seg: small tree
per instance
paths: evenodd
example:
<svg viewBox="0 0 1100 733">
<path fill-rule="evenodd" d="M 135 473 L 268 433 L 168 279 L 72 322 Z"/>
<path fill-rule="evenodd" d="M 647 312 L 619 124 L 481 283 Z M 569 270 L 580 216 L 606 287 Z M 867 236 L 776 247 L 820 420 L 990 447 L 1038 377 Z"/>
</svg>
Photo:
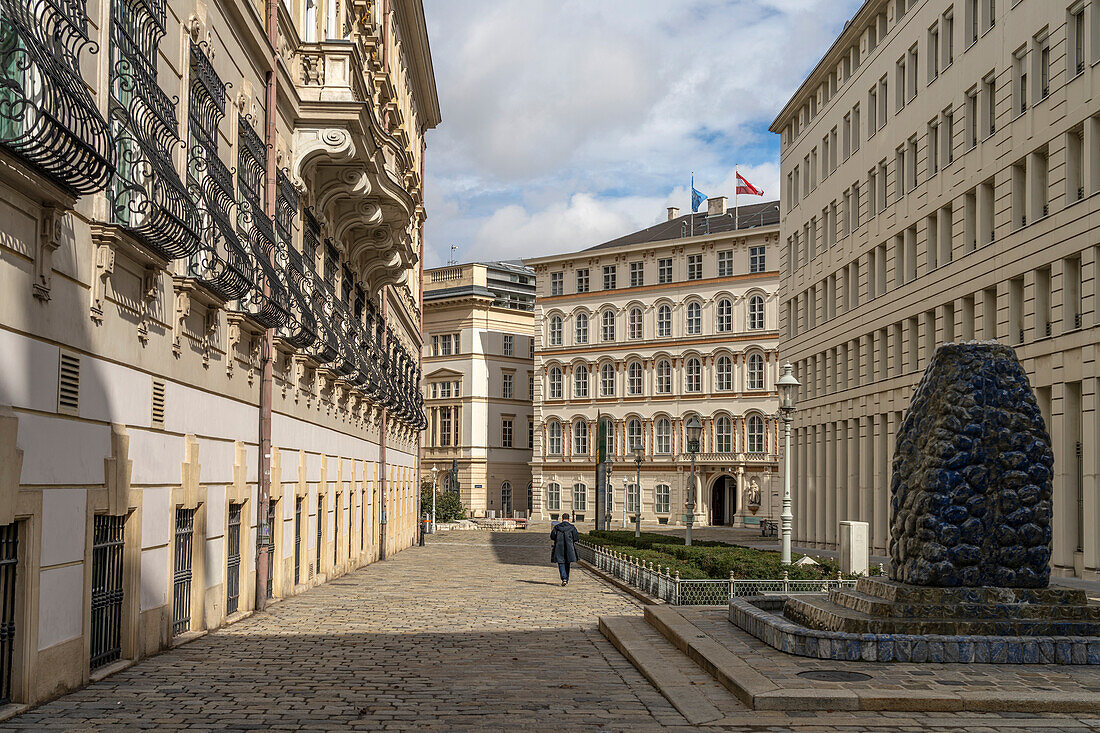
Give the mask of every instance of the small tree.
<svg viewBox="0 0 1100 733">
<path fill-rule="evenodd" d="M 447 522 L 466 518 L 466 510 L 462 504 L 458 493 L 449 491 L 437 491 L 436 496 L 436 522 Z M 422 483 L 421 498 L 422 511 L 430 517 L 432 505 L 432 485 L 430 481 Z"/>
</svg>

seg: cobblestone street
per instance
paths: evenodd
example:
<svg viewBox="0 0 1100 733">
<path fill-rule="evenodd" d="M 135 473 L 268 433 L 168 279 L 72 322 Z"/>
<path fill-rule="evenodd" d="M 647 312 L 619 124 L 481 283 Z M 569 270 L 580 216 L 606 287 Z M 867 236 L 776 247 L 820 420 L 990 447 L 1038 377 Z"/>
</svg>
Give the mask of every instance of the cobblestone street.
<svg viewBox="0 0 1100 733">
<path fill-rule="evenodd" d="M 272 607 L 267 611 L 153 658 L 0 725 L 1 730 L 91 731 L 152 729 L 265 730 L 422 729 L 446 730 L 589 729 L 640 731 L 687 728 L 684 718 L 597 632 L 598 615 L 642 615 L 637 603 L 577 568 L 569 587 L 562 589 L 548 560 L 549 546 L 542 529 L 511 533 L 457 532 L 439 535 L 427 548 L 415 548 Z M 801 714 L 754 712 L 727 701 L 720 729 L 752 731 L 1100 731 L 1100 721 L 1084 717 L 808 712 Z"/>
</svg>

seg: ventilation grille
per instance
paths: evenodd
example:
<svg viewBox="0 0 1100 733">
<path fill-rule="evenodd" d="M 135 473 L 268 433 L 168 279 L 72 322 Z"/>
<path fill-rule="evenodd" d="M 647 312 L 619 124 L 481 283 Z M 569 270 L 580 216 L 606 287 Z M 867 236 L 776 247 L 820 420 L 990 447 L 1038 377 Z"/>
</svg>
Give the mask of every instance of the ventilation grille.
<svg viewBox="0 0 1100 733">
<path fill-rule="evenodd" d="M 153 427 L 163 429 L 165 422 L 165 381 L 154 378 L 152 386 L 151 422 Z"/>
<path fill-rule="evenodd" d="M 57 408 L 59 413 L 77 415 L 79 407 L 80 363 L 80 356 L 62 352 L 60 358 L 58 382 L 58 404 Z"/>
</svg>

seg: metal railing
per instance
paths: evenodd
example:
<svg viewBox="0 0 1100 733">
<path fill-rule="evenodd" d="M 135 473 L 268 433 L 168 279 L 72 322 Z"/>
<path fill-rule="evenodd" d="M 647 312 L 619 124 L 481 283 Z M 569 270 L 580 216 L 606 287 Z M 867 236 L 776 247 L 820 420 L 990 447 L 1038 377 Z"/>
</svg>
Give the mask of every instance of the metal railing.
<svg viewBox="0 0 1100 733">
<path fill-rule="evenodd" d="M 786 577 L 775 579 L 682 579 L 678 572 L 626 554 L 578 541 L 575 546 L 580 559 L 653 597 L 658 598 L 672 605 L 727 605 L 733 597 L 768 595 L 787 595 L 825 593 L 838 588 L 855 587 L 857 580 L 851 579 L 793 580 Z"/>
</svg>

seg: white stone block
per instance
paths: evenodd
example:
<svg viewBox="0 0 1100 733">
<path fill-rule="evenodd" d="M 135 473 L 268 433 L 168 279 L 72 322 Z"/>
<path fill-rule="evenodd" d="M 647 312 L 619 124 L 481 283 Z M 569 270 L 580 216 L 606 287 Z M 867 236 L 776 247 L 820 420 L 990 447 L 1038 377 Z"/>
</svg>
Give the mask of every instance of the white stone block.
<svg viewBox="0 0 1100 733">
<path fill-rule="evenodd" d="M 841 521 L 840 526 L 840 570 L 846 574 L 853 574 L 868 575 L 869 569 L 869 530 L 867 522 L 853 521 Z"/>
</svg>

